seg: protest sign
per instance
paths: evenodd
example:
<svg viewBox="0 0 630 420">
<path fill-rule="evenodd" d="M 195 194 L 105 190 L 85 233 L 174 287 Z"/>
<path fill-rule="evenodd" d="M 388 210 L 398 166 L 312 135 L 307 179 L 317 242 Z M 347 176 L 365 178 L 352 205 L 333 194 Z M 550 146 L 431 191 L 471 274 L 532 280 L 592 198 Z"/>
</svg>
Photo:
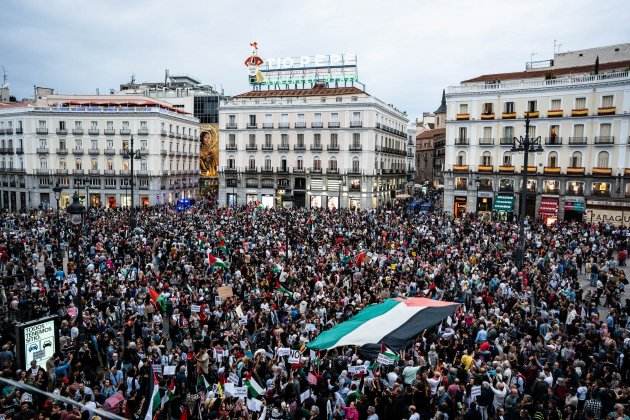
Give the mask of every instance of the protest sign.
<svg viewBox="0 0 630 420">
<path fill-rule="evenodd" d="M 224 300 L 230 297 L 233 297 L 233 290 L 231 286 L 222 286 L 217 288 L 217 292 L 219 297 L 223 300 Z"/>
</svg>

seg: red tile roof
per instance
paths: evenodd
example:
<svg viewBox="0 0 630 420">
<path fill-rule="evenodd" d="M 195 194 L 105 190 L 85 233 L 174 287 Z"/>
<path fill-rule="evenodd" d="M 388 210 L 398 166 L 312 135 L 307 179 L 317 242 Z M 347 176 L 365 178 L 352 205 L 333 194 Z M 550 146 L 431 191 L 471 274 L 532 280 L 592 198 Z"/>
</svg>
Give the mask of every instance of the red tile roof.
<svg viewBox="0 0 630 420">
<path fill-rule="evenodd" d="M 416 139 L 429 139 L 445 134 L 445 128 L 439 128 L 437 129 L 427 130 L 421 133 L 416 136 Z"/>
<path fill-rule="evenodd" d="M 319 87 L 307 89 L 291 89 L 281 90 L 277 89 L 269 90 L 256 90 L 240 94 L 233 97 L 234 98 L 255 98 L 278 97 L 296 97 L 319 96 L 331 96 L 350 95 L 367 94 L 364 91 L 356 87 L 339 87 L 335 88 Z"/>
<path fill-rule="evenodd" d="M 594 71 L 594 64 L 590 65 L 562 68 L 552 68 L 539 70 L 503 73 L 482 75 L 474 78 L 462 81 L 464 83 L 511 80 L 533 78 L 539 78 L 549 76 L 560 76 L 572 74 L 589 73 Z M 626 70 L 630 69 L 630 60 L 629 60 L 615 62 L 603 63 L 599 65 L 599 70 Z"/>
</svg>

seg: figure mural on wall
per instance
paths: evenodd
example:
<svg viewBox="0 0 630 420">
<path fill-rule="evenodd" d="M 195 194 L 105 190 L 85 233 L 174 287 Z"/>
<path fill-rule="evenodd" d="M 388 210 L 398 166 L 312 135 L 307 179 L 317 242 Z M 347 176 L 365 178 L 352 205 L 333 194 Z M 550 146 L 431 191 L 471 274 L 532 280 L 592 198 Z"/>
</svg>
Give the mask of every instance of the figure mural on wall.
<svg viewBox="0 0 630 420">
<path fill-rule="evenodd" d="M 218 174 L 218 155 L 219 151 L 218 136 L 217 130 L 215 126 L 208 124 L 201 125 L 200 144 L 200 175 L 203 177 L 216 177 Z"/>
</svg>

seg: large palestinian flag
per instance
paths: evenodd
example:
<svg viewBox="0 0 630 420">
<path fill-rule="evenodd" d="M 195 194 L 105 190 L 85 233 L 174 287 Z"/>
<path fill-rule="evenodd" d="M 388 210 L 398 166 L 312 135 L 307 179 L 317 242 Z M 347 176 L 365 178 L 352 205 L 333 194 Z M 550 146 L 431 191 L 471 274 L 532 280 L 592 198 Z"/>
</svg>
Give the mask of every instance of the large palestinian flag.
<svg viewBox="0 0 630 420">
<path fill-rule="evenodd" d="M 320 334 L 316 339 L 309 343 L 308 347 L 314 350 L 327 350 L 342 346 L 356 346 L 368 348 L 383 345 L 395 351 L 402 349 L 426 329 L 436 325 L 454 313 L 458 306 L 457 303 L 433 300 L 426 298 L 394 298 L 387 300 L 380 304 L 370 305 L 348 320 Z"/>
</svg>

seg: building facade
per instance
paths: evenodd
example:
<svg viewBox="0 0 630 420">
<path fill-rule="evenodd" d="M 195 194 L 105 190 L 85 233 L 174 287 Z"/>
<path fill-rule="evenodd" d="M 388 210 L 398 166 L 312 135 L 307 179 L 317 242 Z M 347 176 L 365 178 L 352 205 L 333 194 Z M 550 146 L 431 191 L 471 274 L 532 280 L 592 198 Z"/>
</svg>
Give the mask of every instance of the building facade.
<svg viewBox="0 0 630 420">
<path fill-rule="evenodd" d="M 197 189 L 199 168 L 198 120 L 164 102 L 143 97 L 117 96 L 66 96 L 53 95 L 39 98 L 32 103 L 0 104 L 0 208 L 18 212 L 29 208 L 56 208 L 56 200 L 52 190 L 57 184 L 63 189 L 58 205 L 63 208 L 70 203 L 72 194 L 77 191 L 85 204 L 100 207 L 117 207 L 131 205 L 131 162 L 128 154 L 133 138 L 133 147 L 138 156 L 134 161 L 134 205 L 151 205 L 168 203 L 184 197 L 193 198 Z"/>
<path fill-rule="evenodd" d="M 415 181 L 416 167 L 416 143 L 415 139 L 416 135 L 416 128 L 415 123 L 410 122 L 407 128 L 406 162 L 407 174 L 407 182 L 410 183 L 409 188 L 413 187 L 412 183 Z"/>
<path fill-rule="evenodd" d="M 219 203 L 225 207 L 257 202 L 269 207 L 346 208 L 374 208 L 393 200 L 398 192 L 404 189 L 407 173 L 407 118 L 403 113 L 356 87 L 331 88 L 317 86 L 309 89 L 257 90 L 236 96 L 222 103 L 219 115 L 220 129 L 220 182 Z"/>
<path fill-rule="evenodd" d="M 416 183 L 432 182 L 433 176 L 433 134 L 434 130 L 429 129 L 422 132 L 416 136 L 416 168 L 415 179 Z"/>
<path fill-rule="evenodd" d="M 445 186 L 444 210 L 457 216 L 467 213 L 485 212 L 504 217 L 512 217 L 518 213 L 523 170 L 528 170 L 526 215 L 551 223 L 560 220 L 584 219 L 594 221 L 630 219 L 630 141 L 629 136 L 630 114 L 630 56 L 609 54 L 609 50 L 619 46 L 604 47 L 593 64 L 576 66 L 554 65 L 557 59 L 547 61 L 544 68 L 528 65 L 524 72 L 483 75 L 447 89 Z M 542 153 L 529 153 L 527 169 L 523 167 L 524 152 L 511 152 L 514 137 L 524 136 L 526 116 L 530 119 L 529 137 L 541 139 Z M 609 56 L 614 57 L 614 61 L 601 60 Z M 579 50 L 570 56 L 580 56 Z"/>
</svg>

